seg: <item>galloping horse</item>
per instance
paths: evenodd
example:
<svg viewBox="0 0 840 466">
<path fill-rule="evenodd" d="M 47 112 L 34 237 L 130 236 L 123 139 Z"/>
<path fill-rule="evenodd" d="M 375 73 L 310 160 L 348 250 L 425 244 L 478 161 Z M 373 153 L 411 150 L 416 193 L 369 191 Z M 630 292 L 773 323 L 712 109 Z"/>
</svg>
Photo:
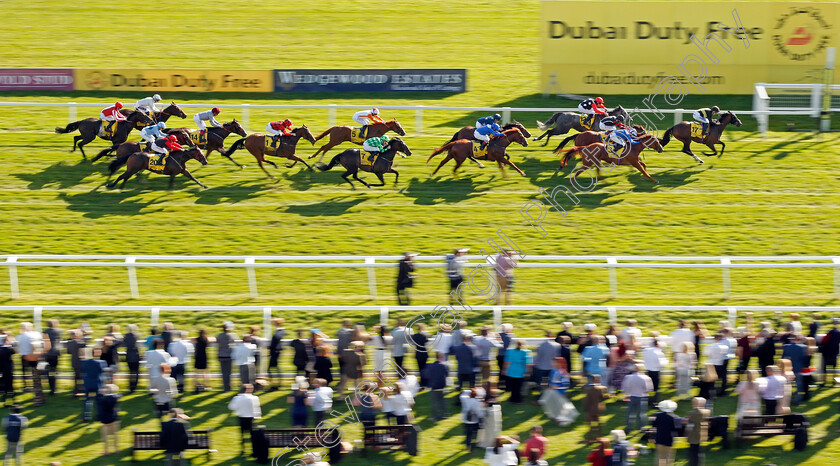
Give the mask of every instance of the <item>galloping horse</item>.
<svg viewBox="0 0 840 466">
<path fill-rule="evenodd" d="M 536 141 L 548 136 L 543 146 L 547 145 L 551 136 L 566 134 L 569 130 L 574 129 L 580 132 L 590 130 L 590 128 L 586 128 L 580 125 L 580 114 L 569 112 L 556 112 L 549 120 L 544 123 L 537 121 L 537 124 L 540 130 L 545 130 L 546 132 L 540 136 L 534 139 Z M 629 118 L 627 112 L 620 105 L 615 108 L 607 112 L 608 115 L 613 116 L 623 115 L 625 119 Z M 597 129 L 600 122 L 603 116 L 596 114 L 593 115 L 591 127 Z M 556 121 L 556 126 L 551 127 Z"/>
<path fill-rule="evenodd" d="M 524 147 L 528 147 L 528 141 L 517 127 L 502 132 L 505 135 L 492 139 L 487 146 L 486 156 L 481 158 L 490 161 L 496 161 L 503 175 L 507 176 L 504 170 L 504 164 L 509 165 L 521 175 L 525 177 L 525 173 L 517 167 L 514 163 L 509 161 L 509 157 L 506 153 L 506 147 L 513 142 L 517 142 Z M 431 159 L 435 156 L 443 152 L 448 151 L 448 155 L 444 158 L 430 176 L 434 176 L 441 167 L 451 159 L 455 159 L 456 165 L 453 170 L 453 176 L 465 160 L 469 159 L 478 164 L 481 168 L 485 167 L 473 156 L 473 141 L 463 139 L 448 143 L 434 151 L 430 156 L 426 163 L 427 166 Z"/>
<path fill-rule="evenodd" d="M 231 122 L 225 123 L 220 127 L 208 127 L 206 134 L 207 140 L 205 144 L 194 144 L 205 150 L 207 157 L 213 150 L 217 151 L 222 155 L 230 159 L 232 163 L 242 168 L 246 167 L 237 163 L 228 156 L 224 144 L 224 139 L 232 133 L 235 133 L 243 137 L 247 137 L 247 134 L 239 122 L 235 118 Z M 175 132 L 183 131 L 190 135 L 196 130 L 184 127 L 182 128 L 167 128 L 164 132 L 168 134 Z"/>
<path fill-rule="evenodd" d="M 608 142 L 603 139 L 605 132 L 593 131 L 584 131 L 568 137 L 564 139 L 561 143 L 555 150 L 555 152 L 561 149 L 569 142 L 574 140 L 574 146 L 584 146 L 598 142 Z M 645 128 L 641 125 L 633 125 L 632 127 L 636 134 L 642 135 L 646 133 Z"/>
<path fill-rule="evenodd" d="M 153 122 L 167 122 L 170 116 L 176 116 L 184 120 L 187 116 L 185 112 L 173 101 L 171 104 L 161 111 L 155 112 L 153 116 L 152 115 Z M 121 109 L 120 111 L 123 115 L 128 116 L 133 110 Z"/>
<path fill-rule="evenodd" d="M 91 161 L 91 163 L 95 162 L 101 158 L 109 155 L 116 150 L 116 156 L 119 156 L 123 154 L 142 151 L 141 147 L 141 143 L 131 142 L 125 142 L 120 144 L 116 144 L 99 152 Z M 178 143 L 184 146 L 195 147 L 195 144 L 190 137 L 189 132 L 183 128 L 170 130 L 170 134 L 175 134 L 177 138 Z M 135 146 L 138 150 L 132 150 Z M 124 148 L 122 151 L 119 149 Z"/>
<path fill-rule="evenodd" d="M 708 156 L 716 155 L 720 158 L 723 154 L 725 149 L 725 144 L 720 139 L 726 126 L 731 123 L 738 127 L 743 124 L 733 112 L 723 112 L 718 120 L 718 124 L 711 126 L 709 133 L 704 137 L 691 137 L 691 122 L 684 121 L 668 129 L 660 142 L 662 146 L 667 145 L 670 140 L 672 133 L 675 138 L 683 143 L 683 148 L 681 152 L 686 153 L 700 163 L 704 163 L 704 161 L 698 157 L 691 151 L 690 146 L 692 141 L 704 144 L 712 150 L 712 153 L 703 152 L 702 154 Z M 714 145 L 719 143 L 722 147 L 720 153 L 718 154 Z"/>
<path fill-rule="evenodd" d="M 72 152 L 75 152 L 77 145 L 86 161 L 86 155 L 83 149 L 83 146 L 95 140 L 99 133 L 102 123 L 99 118 L 88 118 L 83 120 L 77 121 L 69 124 L 64 128 L 56 127 L 55 132 L 59 134 L 65 134 L 79 129 L 80 135 L 74 136 Z M 131 130 L 134 129 L 140 129 L 152 123 L 152 120 L 146 115 L 140 112 L 132 111 L 127 116 L 127 120 L 115 122 L 115 127 L 112 138 L 108 139 L 102 136 L 102 139 L 109 140 L 114 147 L 126 141 Z"/>
<path fill-rule="evenodd" d="M 203 165 L 207 165 L 207 160 L 201 149 L 194 147 L 184 151 L 172 151 L 166 159 L 164 170 L 160 172 L 154 172 L 166 175 L 170 175 L 169 188 L 171 190 L 176 174 L 183 174 L 204 188 L 208 188 L 195 178 L 186 168 L 186 161 L 193 158 L 199 161 Z M 126 181 L 132 176 L 140 171 L 148 169 L 149 159 L 155 155 L 140 152 L 133 152 L 135 153 L 126 154 L 119 156 L 108 165 L 109 173 L 112 176 L 122 165 L 126 164 L 126 171 L 111 183 L 106 186 L 112 189 L 122 178 L 123 182 L 120 188 L 124 188 Z"/>
<path fill-rule="evenodd" d="M 383 175 L 386 173 L 395 173 L 395 185 L 398 181 L 399 173 L 392 168 L 394 158 L 398 152 L 406 154 L 401 157 L 410 156 L 412 152 L 402 140 L 398 137 L 394 137 L 389 140 L 384 149 L 376 159 L 372 165 L 361 165 L 361 159 L 362 155 L 359 149 L 348 149 L 335 156 L 328 165 L 319 162 L 314 165 L 321 171 L 325 171 L 329 170 L 339 163 L 347 170 L 342 176 L 351 186 L 355 191 L 355 186 L 347 177 L 351 175 L 357 180 L 369 188 L 373 186 L 385 186 Z M 363 171 L 374 173 L 381 182 L 378 184 L 370 184 L 359 178 L 358 173 L 360 169 Z"/>
<path fill-rule="evenodd" d="M 254 133 L 242 139 L 237 140 L 228 150 L 225 156 L 233 161 L 231 155 L 237 150 L 244 146 L 256 159 L 260 167 L 270 178 L 275 178 L 263 167 L 263 162 L 269 163 L 276 168 L 278 168 L 274 162 L 265 158 L 265 155 L 283 157 L 295 161 L 291 164 L 285 164 L 286 168 L 291 168 L 299 161 L 303 163 L 309 170 L 312 170 L 311 166 L 295 154 L 296 145 L 301 138 L 305 139 L 314 144 L 315 140 L 309 129 L 304 125 L 293 130 L 289 136 L 280 136 L 276 150 L 266 146 L 266 142 L 272 137 L 259 133 Z"/>
<path fill-rule="evenodd" d="M 327 130 L 315 137 L 315 142 L 329 135 L 330 137 L 328 143 L 318 149 L 318 151 L 307 158 L 312 159 L 320 153 L 322 154 L 318 161 L 320 163 L 328 150 L 337 145 L 351 140 L 351 135 L 352 127 L 344 125 L 342 126 L 335 126 Z M 400 136 L 405 136 L 405 132 L 397 120 L 395 119 L 382 123 L 376 122 L 367 126 L 367 134 L 364 138 L 379 137 L 392 130 Z M 353 142 L 361 146 L 362 142 Z"/>
<path fill-rule="evenodd" d="M 476 140 L 474 133 L 476 128 L 472 126 L 467 126 L 458 131 L 450 140 L 449 142 L 453 142 L 461 139 Z M 515 120 L 507 124 L 502 127 L 503 131 L 508 129 L 517 128 L 527 138 L 532 137 L 531 133 L 519 122 Z"/>
<path fill-rule="evenodd" d="M 557 153 L 565 152 L 566 153 L 561 162 L 561 167 L 566 167 L 576 153 L 580 153 L 584 166 L 589 167 L 595 165 L 600 176 L 601 161 L 618 165 L 628 165 L 633 166 L 652 182 L 658 184 L 658 182 L 649 175 L 646 170 L 647 166 L 640 158 L 641 151 L 646 148 L 652 148 L 660 153 L 664 151 L 658 139 L 650 133 L 648 133 L 636 139 L 638 140 L 630 143 L 630 151 L 619 159 L 611 156 L 611 152 L 604 143 L 595 143 L 585 146 L 578 146 L 568 149 L 556 150 Z M 578 170 L 573 177 L 575 180 L 582 170 Z"/>
</svg>

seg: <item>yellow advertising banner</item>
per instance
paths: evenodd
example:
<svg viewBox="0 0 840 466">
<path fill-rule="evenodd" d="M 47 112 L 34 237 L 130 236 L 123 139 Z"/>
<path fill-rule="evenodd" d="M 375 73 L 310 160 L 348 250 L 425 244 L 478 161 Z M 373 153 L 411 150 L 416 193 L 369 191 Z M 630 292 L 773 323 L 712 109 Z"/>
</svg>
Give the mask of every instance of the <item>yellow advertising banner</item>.
<svg viewBox="0 0 840 466">
<path fill-rule="evenodd" d="M 646 94 L 662 85 L 681 86 L 690 93 L 733 94 L 750 94 L 755 82 L 822 83 L 827 48 L 840 46 L 840 3 L 711 1 L 588 1 L 544 0 L 541 4 L 541 88 L 543 93 L 618 94 Z"/>
<path fill-rule="evenodd" d="M 273 70 L 198 70 L 176 69 L 169 70 L 133 69 L 76 69 L 74 72 L 75 90 L 134 91 L 181 92 L 274 92 Z"/>
</svg>

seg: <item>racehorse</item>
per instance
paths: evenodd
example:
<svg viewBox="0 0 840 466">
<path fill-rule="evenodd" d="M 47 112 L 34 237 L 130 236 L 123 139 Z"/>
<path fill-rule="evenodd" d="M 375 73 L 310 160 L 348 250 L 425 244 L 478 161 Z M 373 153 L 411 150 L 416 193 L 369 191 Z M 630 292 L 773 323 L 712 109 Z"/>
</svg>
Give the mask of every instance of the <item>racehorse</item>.
<svg viewBox="0 0 840 466">
<path fill-rule="evenodd" d="M 595 143 L 585 146 L 578 146 L 568 149 L 556 150 L 557 153 L 565 152 L 566 153 L 562 159 L 561 166 L 565 168 L 576 153 L 580 153 L 584 167 L 590 167 L 594 164 L 599 175 L 600 175 L 601 162 L 618 165 L 629 165 L 634 167 L 638 170 L 653 183 L 658 184 L 658 182 L 649 175 L 646 170 L 647 166 L 640 158 L 641 151 L 646 148 L 652 148 L 660 153 L 664 150 L 659 141 L 654 135 L 647 133 L 640 137 L 635 141 L 631 143 L 629 153 L 623 155 L 620 159 L 611 156 L 611 150 L 603 143 Z M 576 180 L 577 176 L 584 170 L 578 170 L 572 178 Z"/>
<path fill-rule="evenodd" d="M 555 152 L 561 149 L 569 142 L 574 140 L 574 146 L 584 146 L 598 142 L 606 142 L 602 136 L 605 136 L 605 132 L 593 131 L 584 131 L 568 137 L 564 139 L 561 143 L 555 150 Z M 632 127 L 636 134 L 642 135 L 646 133 L 645 128 L 641 125 L 633 125 Z"/>
<path fill-rule="evenodd" d="M 591 130 L 580 125 L 580 114 L 569 112 L 556 112 L 549 120 L 544 123 L 537 121 L 537 124 L 540 130 L 545 130 L 546 132 L 540 136 L 534 139 L 536 141 L 548 136 L 543 146 L 547 145 L 551 136 L 566 134 L 570 129 L 574 129 L 580 132 Z M 629 118 L 627 112 L 620 105 L 606 113 L 612 116 L 622 115 L 625 119 Z M 599 124 L 603 116 L 595 114 L 592 119 L 591 128 L 599 129 Z M 553 129 L 550 127 L 556 123 Z"/>
<path fill-rule="evenodd" d="M 340 153 L 333 158 L 328 165 L 319 162 L 314 165 L 321 171 L 325 171 L 329 170 L 339 163 L 346 169 L 346 173 L 342 174 L 342 178 L 349 183 L 355 191 L 355 186 L 348 178 L 351 174 L 354 179 L 360 182 L 369 188 L 373 186 L 385 186 L 383 175 L 386 173 L 395 173 L 395 185 L 398 181 L 399 173 L 392 168 L 394 158 L 398 152 L 406 154 L 401 157 L 409 156 L 413 153 L 399 137 L 394 137 L 389 140 L 384 149 L 376 159 L 372 166 L 368 165 L 361 165 L 361 159 L 362 155 L 359 149 L 348 149 Z M 381 182 L 378 184 L 370 184 L 359 178 L 358 173 L 360 169 L 363 171 L 374 173 Z"/>
<path fill-rule="evenodd" d="M 184 120 L 187 116 L 185 112 L 173 101 L 171 104 L 161 111 L 155 112 L 152 118 L 154 122 L 167 122 L 170 116 L 176 116 Z M 122 109 L 120 111 L 123 115 L 128 116 L 132 110 Z"/>
<path fill-rule="evenodd" d="M 683 148 L 681 152 L 686 153 L 700 163 L 704 163 L 704 161 L 698 157 L 691 151 L 690 146 L 692 141 L 704 144 L 712 150 L 712 153 L 703 152 L 702 154 L 708 156 L 716 155 L 720 158 L 723 154 L 726 146 L 720 139 L 725 128 L 730 123 L 738 127 L 743 124 L 733 112 L 723 112 L 718 120 L 718 123 L 712 126 L 706 136 L 701 138 L 691 137 L 691 122 L 684 121 L 668 129 L 660 142 L 662 146 L 667 145 L 671 138 L 672 133 L 675 138 L 683 143 Z M 718 154 L 714 145 L 719 143 L 722 147 L 720 153 Z"/>
<path fill-rule="evenodd" d="M 327 130 L 315 137 L 315 142 L 329 135 L 330 137 L 328 143 L 318 149 L 318 151 L 307 158 L 312 159 L 320 153 L 322 154 L 318 161 L 320 163 L 328 150 L 337 145 L 351 140 L 351 135 L 352 127 L 344 125 L 342 126 L 335 126 Z M 405 136 L 405 132 L 397 120 L 395 119 L 382 123 L 376 122 L 367 126 L 367 134 L 364 138 L 379 137 L 392 130 L 400 136 Z M 355 142 L 355 144 L 361 145 L 361 142 Z"/>
<path fill-rule="evenodd" d="M 225 123 L 220 127 L 208 127 L 206 134 L 207 142 L 204 144 L 194 144 L 205 150 L 207 157 L 213 150 L 217 151 L 222 155 L 230 159 L 232 163 L 242 168 L 246 167 L 237 163 L 228 156 L 224 144 L 224 139 L 232 133 L 235 133 L 243 137 L 247 137 L 247 134 L 239 122 L 235 118 L 231 122 Z M 184 128 L 168 128 L 163 132 L 170 134 L 174 132 L 183 131 L 190 135 L 194 131 L 198 131 L 193 129 L 182 127 Z"/>
<path fill-rule="evenodd" d="M 206 165 L 207 161 L 206 157 L 200 148 L 194 147 L 184 151 L 172 151 L 166 159 L 164 170 L 158 173 L 170 176 L 169 189 L 171 189 L 176 175 L 183 174 L 204 188 L 208 187 L 199 181 L 186 169 L 186 161 L 193 158 L 199 161 L 202 165 Z M 109 175 L 113 175 L 122 165 L 126 164 L 126 171 L 111 183 L 106 186 L 112 189 L 122 178 L 123 182 L 119 189 L 124 188 L 126 181 L 132 176 L 140 171 L 148 169 L 149 159 L 155 155 L 139 152 L 133 152 L 133 153 L 120 155 L 108 165 Z"/>
<path fill-rule="evenodd" d="M 504 135 L 493 139 L 488 143 L 486 154 L 482 159 L 497 162 L 503 176 L 507 176 L 504 170 L 504 164 L 509 165 L 521 175 L 525 177 L 525 173 L 512 162 L 510 162 L 506 152 L 506 147 L 513 142 L 517 142 L 524 147 L 528 147 L 528 141 L 517 127 L 503 131 Z M 431 159 L 435 156 L 443 152 L 448 151 L 448 155 L 444 158 L 430 176 L 434 176 L 441 167 L 452 158 L 456 161 L 456 165 L 453 170 L 453 176 L 465 160 L 469 159 L 478 164 L 481 168 L 485 167 L 473 156 L 473 141 L 463 139 L 448 143 L 434 151 L 430 156 L 426 163 L 427 166 Z"/>
<path fill-rule="evenodd" d="M 95 162 L 101 158 L 109 155 L 116 150 L 116 157 L 126 153 L 138 152 L 142 151 L 141 147 L 141 143 L 129 142 L 125 142 L 123 143 L 114 145 L 101 151 L 91 160 L 91 163 Z M 183 128 L 181 129 L 174 129 L 168 134 L 175 134 L 177 138 L 177 143 L 191 147 L 196 146 L 190 137 L 189 132 Z M 138 150 L 129 149 L 134 147 Z M 121 152 L 120 148 L 125 148 Z M 127 150 L 131 150 L 131 152 L 126 152 Z"/>
<path fill-rule="evenodd" d="M 305 139 L 314 144 L 315 140 L 309 129 L 304 125 L 291 131 L 291 135 L 278 137 L 278 144 L 275 150 L 266 146 L 266 140 L 271 138 L 271 136 L 258 133 L 254 133 L 242 139 L 237 140 L 228 150 L 224 155 L 233 161 L 231 154 L 244 146 L 255 157 L 260 167 L 270 178 L 275 178 L 263 167 L 263 162 L 267 162 L 276 168 L 278 168 L 274 162 L 265 158 L 265 155 L 283 157 L 295 161 L 291 164 L 285 164 L 286 168 L 291 168 L 299 161 L 303 163 L 310 171 L 312 167 L 299 157 L 295 155 L 296 145 L 301 138 Z"/>
<path fill-rule="evenodd" d="M 476 128 L 472 126 L 467 126 L 458 131 L 450 140 L 449 142 L 453 142 L 461 139 L 476 140 L 474 133 Z M 532 137 L 531 133 L 519 122 L 515 120 L 507 124 L 502 127 L 502 131 L 517 127 L 526 138 Z"/>
<path fill-rule="evenodd" d="M 89 118 L 78 121 L 69 124 L 64 128 L 56 127 L 55 132 L 59 134 L 65 134 L 79 129 L 80 135 L 74 136 L 72 152 L 75 152 L 77 145 L 86 161 L 86 155 L 83 149 L 83 146 L 95 140 L 99 133 L 102 123 L 99 118 Z M 114 130 L 113 135 L 110 139 L 102 138 L 111 142 L 114 147 L 126 141 L 131 130 L 134 129 L 140 129 L 152 123 L 152 120 L 146 115 L 141 112 L 131 111 L 127 116 L 125 121 L 120 121 L 113 123 L 116 125 Z"/>
</svg>

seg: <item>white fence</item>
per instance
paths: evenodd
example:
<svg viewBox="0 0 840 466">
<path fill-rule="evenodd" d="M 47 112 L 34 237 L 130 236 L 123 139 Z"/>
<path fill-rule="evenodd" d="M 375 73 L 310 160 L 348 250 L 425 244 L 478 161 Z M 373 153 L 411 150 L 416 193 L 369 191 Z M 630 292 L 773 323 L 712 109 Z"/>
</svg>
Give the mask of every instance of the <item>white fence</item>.
<svg viewBox="0 0 840 466">
<path fill-rule="evenodd" d="M 754 83 L 753 107 L 759 126 L 759 132 L 766 133 L 769 123 L 769 117 L 774 114 L 807 115 L 816 118 L 821 117 L 823 109 L 823 96 L 826 86 L 819 83 L 801 84 Z M 840 112 L 840 99 L 831 98 L 828 112 Z M 840 85 L 828 85 L 832 97 L 838 97 L 836 92 L 840 90 Z"/>
<path fill-rule="evenodd" d="M 415 110 L 414 135 L 422 135 L 424 131 L 423 120 L 425 112 L 477 112 L 500 113 L 505 123 L 511 121 L 514 113 L 541 113 L 544 119 L 557 111 L 570 112 L 578 112 L 577 108 L 568 108 L 546 107 L 541 108 L 519 107 L 475 107 L 429 106 L 417 105 L 411 106 L 389 105 L 379 105 L 378 109 Z M 250 111 L 260 109 L 305 109 L 328 110 L 328 126 L 336 125 L 337 110 L 348 110 L 347 117 L 341 121 L 350 121 L 349 111 L 359 110 L 359 105 L 314 104 L 310 105 L 274 104 L 208 104 L 179 104 L 180 107 L 206 109 L 213 106 L 225 109 L 237 109 L 241 111 L 240 119 L 244 128 L 248 131 L 250 120 Z M 101 109 L 113 104 L 113 102 L 89 103 L 66 102 L 62 103 L 34 102 L 0 102 L 0 106 L 13 107 L 64 107 L 68 109 L 68 121 L 78 121 L 78 107 Z M 753 111 L 739 110 L 735 113 L 742 115 L 753 115 L 760 121 L 769 121 L 770 115 L 798 115 L 809 114 L 809 111 L 776 109 L 767 107 L 757 108 Z M 628 112 L 673 114 L 673 124 L 676 124 L 691 116 L 692 109 L 673 108 L 651 109 L 647 108 L 633 109 L 627 108 Z M 765 124 L 762 134 L 767 131 Z M 651 118 L 650 121 L 656 123 L 655 119 Z M 650 126 L 643 121 L 644 126 Z"/>
<path fill-rule="evenodd" d="M 128 275 L 131 298 L 136 299 L 141 295 L 136 272 L 137 268 L 244 268 L 248 279 L 250 296 L 254 298 L 259 295 L 255 269 L 280 268 L 358 268 L 367 270 L 370 299 L 375 299 L 377 295 L 375 268 L 396 268 L 402 256 L 191 256 L 166 255 L 0 255 L 0 265 L 8 268 L 11 299 L 16 299 L 20 296 L 18 273 L 20 268 L 33 267 L 96 267 L 125 268 Z M 840 257 L 824 256 L 590 256 L 529 255 L 519 262 L 518 268 L 591 268 L 607 269 L 609 276 L 610 295 L 615 299 L 618 294 L 618 280 L 616 270 L 621 268 L 640 269 L 652 268 L 663 269 L 721 269 L 723 296 L 728 299 L 731 293 L 730 269 L 789 269 L 834 268 L 833 293 L 840 298 Z M 414 261 L 417 267 L 445 267 L 445 256 L 417 256 Z M 466 256 L 468 267 L 493 267 L 492 259 L 479 255 Z"/>
</svg>

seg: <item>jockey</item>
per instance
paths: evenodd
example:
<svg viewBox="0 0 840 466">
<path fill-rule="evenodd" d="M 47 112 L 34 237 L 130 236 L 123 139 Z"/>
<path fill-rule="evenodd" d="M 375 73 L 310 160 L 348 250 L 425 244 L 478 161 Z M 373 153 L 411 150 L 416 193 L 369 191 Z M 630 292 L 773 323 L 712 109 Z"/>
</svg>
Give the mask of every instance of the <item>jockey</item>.
<svg viewBox="0 0 840 466">
<path fill-rule="evenodd" d="M 140 131 L 140 135 L 143 140 L 147 141 L 147 146 L 146 150 L 150 150 L 150 145 L 158 139 L 163 139 L 168 137 L 164 134 L 162 130 L 166 128 L 166 124 L 163 122 L 158 122 L 157 124 L 151 125 L 144 128 Z"/>
<path fill-rule="evenodd" d="M 167 137 L 157 140 L 151 144 L 151 149 L 155 152 L 159 154 L 156 165 L 161 165 L 165 164 L 165 159 L 170 151 L 182 151 L 183 147 L 177 142 L 177 137 L 174 133 Z"/>
<path fill-rule="evenodd" d="M 276 147 L 277 139 L 281 136 L 287 136 L 291 135 L 290 130 L 293 126 L 293 122 L 288 118 L 281 121 L 280 120 L 269 123 L 266 127 L 266 131 L 273 136 L 272 145 Z"/>
<path fill-rule="evenodd" d="M 594 99 L 588 98 L 578 105 L 578 110 L 582 113 L 589 115 L 585 121 L 586 126 L 591 126 L 595 114 L 603 115 L 606 116 L 606 108 L 604 105 L 604 99 L 599 96 Z"/>
<path fill-rule="evenodd" d="M 497 113 L 492 116 L 486 116 L 478 119 L 474 128 L 478 129 L 488 125 L 497 124 L 502 120 L 501 115 Z"/>
<path fill-rule="evenodd" d="M 626 138 L 630 137 L 634 134 L 632 130 L 628 130 L 623 124 L 624 120 L 624 115 L 619 115 L 617 116 L 609 116 L 602 118 L 599 125 L 601 130 L 607 132 L 607 135 L 612 142 L 614 142 L 616 147 L 625 147 Z"/>
<path fill-rule="evenodd" d="M 372 163 L 373 163 L 376 153 L 380 153 L 385 149 L 389 142 L 389 137 L 386 135 L 379 137 L 373 137 L 365 140 L 363 144 L 363 149 L 371 153 L 367 160 Z"/>
<path fill-rule="evenodd" d="M 135 110 L 145 114 L 154 120 L 155 113 L 159 111 L 155 104 L 161 100 L 160 94 L 154 94 L 153 96 L 144 98 L 137 101 L 134 106 Z"/>
<path fill-rule="evenodd" d="M 719 106 L 714 106 L 710 108 L 702 108 L 695 111 L 692 115 L 694 119 L 702 124 L 703 131 L 702 131 L 704 135 L 708 134 L 710 124 L 717 124 L 713 119 L 712 121 L 712 116 L 719 114 L 720 110 Z"/>
<path fill-rule="evenodd" d="M 474 133 L 474 137 L 478 140 L 482 142 L 480 149 L 483 150 L 485 149 L 490 140 L 491 136 L 495 137 L 504 136 L 499 125 L 495 123 L 484 126 L 475 130 Z"/>
<path fill-rule="evenodd" d="M 193 119 L 200 130 L 200 134 L 203 136 L 206 132 L 206 126 L 204 121 L 209 121 L 213 127 L 223 127 L 223 125 L 217 121 L 214 117 L 220 114 L 221 110 L 217 107 L 215 107 L 210 110 L 202 112 L 195 114 Z"/>
<path fill-rule="evenodd" d="M 352 119 L 358 124 L 362 125 L 362 130 L 361 134 L 364 135 L 365 133 L 365 128 L 369 125 L 371 121 L 379 123 L 384 123 L 384 121 L 379 115 L 379 109 L 374 107 L 370 110 L 365 110 L 357 112 L 353 114 Z"/>
<path fill-rule="evenodd" d="M 108 107 L 102 110 L 100 114 L 100 119 L 108 121 L 109 123 L 106 130 L 110 131 L 115 121 L 124 121 L 127 119 L 119 110 L 124 107 L 121 102 L 117 102 L 112 106 Z"/>
</svg>

